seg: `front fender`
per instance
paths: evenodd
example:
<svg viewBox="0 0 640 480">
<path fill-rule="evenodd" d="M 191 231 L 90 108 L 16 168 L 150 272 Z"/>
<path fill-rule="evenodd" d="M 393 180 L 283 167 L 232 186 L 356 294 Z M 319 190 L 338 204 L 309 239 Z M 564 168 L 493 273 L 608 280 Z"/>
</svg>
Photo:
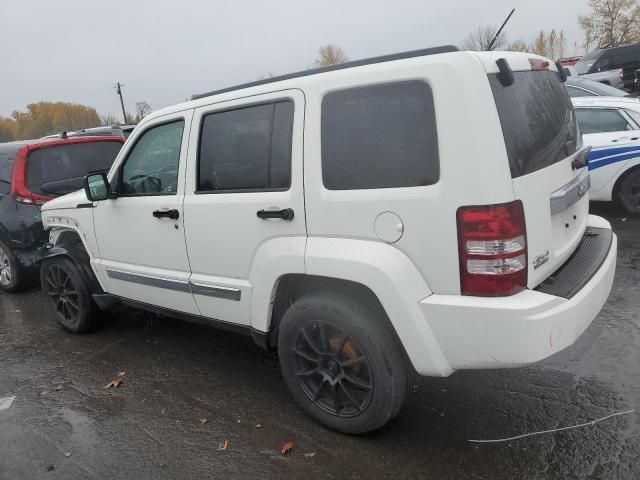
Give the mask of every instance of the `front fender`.
<svg viewBox="0 0 640 480">
<path fill-rule="evenodd" d="M 448 364 L 432 331 L 418 303 L 432 293 L 421 274 L 405 254 L 395 247 L 384 243 L 357 239 L 327 238 L 309 237 L 305 257 L 306 274 L 341 279 L 361 284 L 372 290 L 379 300 L 397 333 L 416 371 L 422 375 L 435 376 L 449 376 L 453 371 Z"/>
<path fill-rule="evenodd" d="M 36 264 L 40 265 L 47 260 L 60 257 L 67 258 L 73 262 L 76 266 L 91 294 L 103 294 L 104 292 L 97 279 L 90 265 L 90 258 L 82 244 L 65 243 L 47 249 L 43 252 L 36 262 Z"/>
</svg>

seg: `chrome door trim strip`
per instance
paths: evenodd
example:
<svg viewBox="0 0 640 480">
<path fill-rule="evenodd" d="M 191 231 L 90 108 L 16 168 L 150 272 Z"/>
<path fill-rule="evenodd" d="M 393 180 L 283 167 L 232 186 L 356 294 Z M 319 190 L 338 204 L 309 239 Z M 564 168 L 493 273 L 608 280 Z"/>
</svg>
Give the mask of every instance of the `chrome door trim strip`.
<svg viewBox="0 0 640 480">
<path fill-rule="evenodd" d="M 180 280 L 167 279 L 165 278 L 154 276 L 127 272 L 110 268 L 105 269 L 109 277 L 118 280 L 144 285 L 161 288 L 183 292 L 191 292 L 189 282 Z"/>
<path fill-rule="evenodd" d="M 127 272 L 111 268 L 107 268 L 106 270 L 109 277 L 117 280 L 149 286 L 205 296 L 214 297 L 236 301 L 240 301 L 241 297 L 241 290 L 236 288 L 206 285 L 202 284 L 179 280 L 170 279 L 149 275 Z"/>
<path fill-rule="evenodd" d="M 236 301 L 240 301 L 241 297 L 241 289 L 218 286 L 213 286 L 190 282 L 191 290 L 194 295 L 200 295 L 220 298 L 232 300 Z"/>
<path fill-rule="evenodd" d="M 551 194 L 550 201 L 551 216 L 566 210 L 587 194 L 591 186 L 589 173 L 585 169 L 581 174 L 570 182 Z"/>
</svg>

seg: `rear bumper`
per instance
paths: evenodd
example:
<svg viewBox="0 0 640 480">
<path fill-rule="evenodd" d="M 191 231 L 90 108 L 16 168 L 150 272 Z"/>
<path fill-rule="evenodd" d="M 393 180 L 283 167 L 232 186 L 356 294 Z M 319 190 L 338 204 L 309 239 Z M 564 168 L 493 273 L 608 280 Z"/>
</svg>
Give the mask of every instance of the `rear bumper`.
<svg viewBox="0 0 640 480">
<path fill-rule="evenodd" d="M 573 344 L 598 314 L 608 298 L 612 285 L 615 271 L 617 250 L 617 237 L 612 235 L 609 250 L 599 267 L 587 282 L 568 299 L 535 290 L 526 290 L 510 297 L 488 298 L 441 295 L 431 295 L 420 302 L 421 309 L 449 365 L 452 370 L 515 367 L 537 362 Z M 603 218 L 589 216 L 589 226 L 610 229 L 609 225 Z"/>
</svg>

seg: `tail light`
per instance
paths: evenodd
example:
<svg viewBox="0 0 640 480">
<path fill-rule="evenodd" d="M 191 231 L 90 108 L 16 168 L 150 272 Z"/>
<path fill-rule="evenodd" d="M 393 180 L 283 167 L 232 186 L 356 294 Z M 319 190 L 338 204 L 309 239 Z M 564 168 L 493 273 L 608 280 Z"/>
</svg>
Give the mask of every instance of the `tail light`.
<svg viewBox="0 0 640 480">
<path fill-rule="evenodd" d="M 461 287 L 462 295 L 483 296 L 505 296 L 512 295 L 526 288 L 527 280 L 527 246 L 524 210 L 521 200 L 505 204 L 462 207 L 458 209 L 457 218 Z"/>
<path fill-rule="evenodd" d="M 11 187 L 11 194 L 16 202 L 32 205 L 42 205 L 53 198 L 31 192 L 27 185 L 27 168 L 29 149 L 28 147 L 24 147 L 18 152 L 14 163 Z"/>
</svg>

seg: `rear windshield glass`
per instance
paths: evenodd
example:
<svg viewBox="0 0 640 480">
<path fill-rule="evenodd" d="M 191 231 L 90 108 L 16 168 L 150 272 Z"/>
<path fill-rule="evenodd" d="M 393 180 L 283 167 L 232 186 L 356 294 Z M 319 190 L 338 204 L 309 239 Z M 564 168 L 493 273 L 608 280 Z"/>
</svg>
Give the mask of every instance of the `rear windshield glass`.
<svg viewBox="0 0 640 480">
<path fill-rule="evenodd" d="M 34 193 L 44 195 L 61 195 L 75 191 L 82 188 L 84 176 L 92 171 L 101 170 L 108 170 L 111 166 L 122 146 L 120 142 L 106 141 L 99 142 L 70 144 L 35 150 L 29 155 L 27 167 L 27 187 Z"/>
<path fill-rule="evenodd" d="M 575 64 L 575 69 L 579 75 L 585 74 L 590 69 L 593 64 L 602 53 L 602 50 L 598 50 L 591 52 L 586 55 L 580 60 Z"/>
<path fill-rule="evenodd" d="M 500 119 L 509 161 L 512 178 L 519 177 L 547 167 L 575 153 L 577 145 L 578 135 L 574 111 L 564 84 L 560 81 L 556 72 L 548 71 L 514 72 L 514 84 L 504 87 L 495 74 L 489 75 L 490 82 Z"/>
</svg>

